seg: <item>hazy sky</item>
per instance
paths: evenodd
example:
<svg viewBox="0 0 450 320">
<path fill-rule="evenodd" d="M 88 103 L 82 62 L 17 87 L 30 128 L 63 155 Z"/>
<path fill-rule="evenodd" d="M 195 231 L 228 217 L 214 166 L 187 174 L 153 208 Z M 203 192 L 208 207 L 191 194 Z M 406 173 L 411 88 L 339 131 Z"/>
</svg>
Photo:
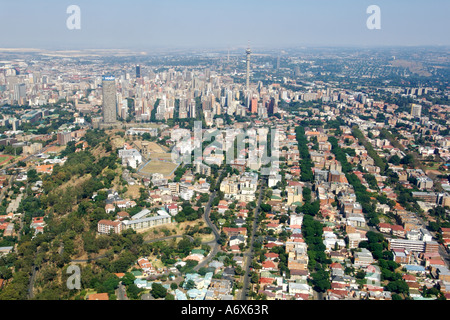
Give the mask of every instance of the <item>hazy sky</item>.
<svg viewBox="0 0 450 320">
<path fill-rule="evenodd" d="M 202 47 L 229 48 L 245 46 L 249 40 L 252 47 L 332 46 L 427 45 L 450 45 L 450 0 L 309 0 L 167 0 L 159 1 L 130 0 L 126 1 L 112 0 L 0 0 L 0 47 L 44 48 L 49 49 L 106 48 L 148 49 L 155 47 Z M 66 26 L 67 15 L 66 10 L 69 5 L 78 5 L 81 10 L 81 30 L 69 30 Z M 369 5 L 378 5 L 381 10 L 381 30 L 369 30 L 366 26 L 366 21 L 370 15 L 365 12 Z"/>
</svg>

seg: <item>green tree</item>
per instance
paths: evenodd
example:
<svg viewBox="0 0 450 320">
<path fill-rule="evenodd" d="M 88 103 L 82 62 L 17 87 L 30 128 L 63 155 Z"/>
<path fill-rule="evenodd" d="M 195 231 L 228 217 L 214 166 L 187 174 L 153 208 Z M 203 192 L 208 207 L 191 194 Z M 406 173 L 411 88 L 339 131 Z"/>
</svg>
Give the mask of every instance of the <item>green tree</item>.
<svg viewBox="0 0 450 320">
<path fill-rule="evenodd" d="M 152 286 L 151 293 L 154 298 L 157 299 L 166 297 L 167 293 L 167 291 L 161 284 L 157 283 L 153 283 Z"/>
</svg>

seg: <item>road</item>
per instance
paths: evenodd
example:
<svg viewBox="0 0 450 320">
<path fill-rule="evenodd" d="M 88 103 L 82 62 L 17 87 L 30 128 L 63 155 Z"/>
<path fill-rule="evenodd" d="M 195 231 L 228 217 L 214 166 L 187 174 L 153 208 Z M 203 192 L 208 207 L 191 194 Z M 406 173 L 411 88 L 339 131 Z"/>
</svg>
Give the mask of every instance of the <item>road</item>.
<svg viewBox="0 0 450 320">
<path fill-rule="evenodd" d="M 204 218 L 209 228 L 211 228 L 215 238 L 214 240 L 203 243 L 208 244 L 211 248 L 210 252 L 206 258 L 193 268 L 196 271 L 205 266 L 215 257 L 220 248 L 218 241 L 220 234 L 216 226 L 211 222 L 210 217 L 211 205 L 216 195 L 216 190 L 210 196 L 208 203 L 205 207 L 204 214 Z M 128 300 L 126 293 L 125 286 L 121 282 L 116 292 L 118 300 Z M 182 235 L 176 235 L 157 239 L 145 241 L 144 243 L 149 243 L 158 241 L 167 240 L 172 238 L 183 237 Z M 153 300 L 153 298 L 150 294 L 146 294 L 143 300 Z M 194 240 L 191 236 L 186 236 L 192 241 Z"/>
<path fill-rule="evenodd" d="M 28 289 L 28 299 L 33 299 L 34 297 L 33 289 L 34 287 L 34 283 L 36 275 L 37 267 L 33 265 L 32 268 L 32 273 L 31 275 L 29 284 Z"/>
<path fill-rule="evenodd" d="M 215 197 L 217 192 L 215 190 L 210 196 L 209 200 L 206 206 L 205 207 L 204 214 L 204 218 L 208 226 L 212 231 L 214 235 L 214 240 L 211 241 L 207 243 L 211 248 L 211 250 L 207 257 L 203 260 L 196 266 L 194 268 L 195 271 L 197 271 L 201 268 L 206 266 L 216 255 L 220 249 L 220 245 L 219 245 L 218 241 L 220 237 L 220 234 L 217 228 L 212 222 L 210 218 L 211 205 Z M 219 177 L 221 173 L 220 171 L 219 175 Z"/>
<path fill-rule="evenodd" d="M 126 294 L 126 289 L 124 285 L 120 282 L 118 287 L 116 291 L 117 300 L 129 300 Z"/>
<path fill-rule="evenodd" d="M 197 271 L 201 268 L 206 266 L 216 255 L 220 250 L 220 246 L 218 242 L 220 238 L 220 233 L 216 226 L 212 222 L 210 218 L 211 205 L 215 198 L 218 190 L 214 190 L 210 195 L 209 201 L 205 207 L 204 214 L 204 218 L 208 226 L 212 231 L 214 235 L 214 240 L 209 242 L 205 243 L 211 247 L 211 250 L 207 257 L 196 266 L 194 268 L 195 271 Z M 222 174 L 224 169 L 221 169 L 218 174 L 217 186 L 221 186 L 220 185 Z"/>
<path fill-rule="evenodd" d="M 257 223 L 259 212 L 260 205 L 262 200 L 262 197 L 264 193 L 264 187 L 261 182 L 262 181 L 260 178 L 260 190 L 257 205 L 255 209 L 255 213 L 252 228 L 252 233 L 250 239 L 249 249 L 247 251 L 244 255 L 244 266 L 245 264 L 244 274 L 243 287 L 240 292 L 240 296 L 239 300 L 247 300 L 247 296 L 249 288 L 250 274 L 250 267 L 253 256 L 253 245 L 256 232 L 257 228 Z"/>
<path fill-rule="evenodd" d="M 440 244 L 439 247 L 439 253 L 445 263 L 445 264 L 447 268 L 450 268 L 450 256 L 448 252 L 444 247 L 444 246 Z"/>
</svg>

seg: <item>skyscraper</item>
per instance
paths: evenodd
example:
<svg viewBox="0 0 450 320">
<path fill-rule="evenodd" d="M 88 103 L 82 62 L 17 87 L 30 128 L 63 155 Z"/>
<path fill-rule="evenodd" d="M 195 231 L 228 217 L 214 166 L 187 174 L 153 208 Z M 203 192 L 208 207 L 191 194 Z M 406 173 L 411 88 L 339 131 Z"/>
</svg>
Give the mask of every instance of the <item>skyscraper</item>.
<svg viewBox="0 0 450 320">
<path fill-rule="evenodd" d="M 278 112 L 277 102 L 276 102 L 275 98 L 272 97 L 268 102 L 267 105 L 267 111 L 269 115 L 272 115 Z"/>
<path fill-rule="evenodd" d="M 26 96 L 26 85 L 23 83 L 19 83 L 14 85 L 14 89 L 13 96 L 14 99 L 19 105 L 23 103 L 23 100 Z"/>
<path fill-rule="evenodd" d="M 140 65 L 136 65 L 136 78 L 140 78 L 141 76 L 141 70 Z"/>
<path fill-rule="evenodd" d="M 116 94 L 115 77 L 111 75 L 104 75 L 102 78 L 102 90 L 103 100 L 102 102 L 103 120 L 104 123 L 115 123 L 116 121 L 117 110 L 116 103 Z"/>
<path fill-rule="evenodd" d="M 252 98 L 250 104 L 249 112 L 250 111 L 252 113 L 257 113 L 258 105 L 258 99 L 254 98 Z"/>
<path fill-rule="evenodd" d="M 247 47 L 246 54 L 246 87 L 247 91 L 249 89 L 249 85 L 250 69 L 250 63 L 251 49 Z"/>
</svg>

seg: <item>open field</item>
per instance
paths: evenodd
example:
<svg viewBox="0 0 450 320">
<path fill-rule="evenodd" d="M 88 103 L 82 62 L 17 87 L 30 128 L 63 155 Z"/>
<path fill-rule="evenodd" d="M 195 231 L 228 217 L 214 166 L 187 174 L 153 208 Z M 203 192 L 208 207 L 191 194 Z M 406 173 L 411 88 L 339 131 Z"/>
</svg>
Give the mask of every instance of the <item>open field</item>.
<svg viewBox="0 0 450 320">
<path fill-rule="evenodd" d="M 159 160 L 168 161 L 172 162 L 172 157 L 171 153 L 150 153 L 150 157 L 149 158 L 153 160 Z"/>
<path fill-rule="evenodd" d="M 124 145 L 126 139 L 116 136 L 112 139 L 111 140 L 111 145 L 116 149 L 122 149 Z"/>
<path fill-rule="evenodd" d="M 180 223 L 175 223 L 152 228 L 147 230 L 143 233 L 144 241 L 152 240 L 164 237 L 166 237 L 162 230 L 166 229 L 170 231 L 169 236 L 182 235 L 186 234 L 186 228 L 188 225 L 191 229 L 196 225 L 200 224 L 202 228 L 207 226 L 205 221 L 203 218 L 200 222 L 199 220 L 193 221 L 187 221 Z M 195 238 L 199 237 L 202 242 L 208 242 L 214 240 L 214 234 L 202 234 L 198 233 L 194 236 Z M 173 241 L 177 242 L 181 240 L 181 238 L 176 238 L 166 241 Z M 175 230 L 175 233 L 172 231 Z M 157 233 L 154 232 L 157 231 Z"/>
<path fill-rule="evenodd" d="M 127 185 L 127 190 L 124 195 L 125 198 L 130 199 L 136 199 L 140 197 L 140 193 L 139 190 L 144 186 L 140 185 Z"/>
<path fill-rule="evenodd" d="M 13 156 L 9 155 L 0 155 L 0 166 L 2 166 L 7 163 L 8 163 L 8 161 L 14 158 Z"/>
<path fill-rule="evenodd" d="M 51 146 L 47 148 L 45 152 L 42 152 L 47 154 L 52 153 L 58 153 L 65 149 L 65 146 Z"/>
<path fill-rule="evenodd" d="M 144 141 L 137 139 L 132 142 L 140 149 L 142 149 L 142 146 L 145 145 L 147 150 L 150 154 L 155 153 L 165 153 L 169 151 L 169 148 L 166 147 L 158 144 L 158 143 L 151 141 Z"/>
<path fill-rule="evenodd" d="M 151 160 L 138 172 L 145 175 L 150 175 L 154 173 L 160 173 L 164 175 L 164 177 L 165 177 L 169 178 L 178 165 L 174 163 L 170 162 L 163 161 L 157 160 Z"/>
<path fill-rule="evenodd" d="M 153 152 L 158 153 L 164 153 L 168 151 L 168 148 L 167 148 L 156 143 L 152 141 L 148 142 L 148 148 L 151 153 Z"/>
</svg>

